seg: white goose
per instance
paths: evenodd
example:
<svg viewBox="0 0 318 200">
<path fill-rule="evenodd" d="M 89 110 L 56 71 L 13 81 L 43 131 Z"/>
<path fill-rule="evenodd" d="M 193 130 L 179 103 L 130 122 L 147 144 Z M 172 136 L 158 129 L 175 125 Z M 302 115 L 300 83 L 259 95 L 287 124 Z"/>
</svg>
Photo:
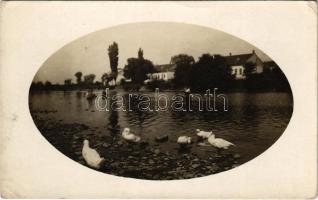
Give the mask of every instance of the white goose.
<svg viewBox="0 0 318 200">
<path fill-rule="evenodd" d="M 177 140 L 177 143 L 181 146 L 185 146 L 189 144 L 191 144 L 191 137 L 187 136 L 179 136 Z"/>
<path fill-rule="evenodd" d="M 201 131 L 200 129 L 196 129 L 196 132 L 197 136 L 203 139 L 207 139 L 212 135 L 212 131 L 209 132 L 205 131 Z"/>
<path fill-rule="evenodd" d="M 82 151 L 82 155 L 87 164 L 91 167 L 98 169 L 102 166 L 101 165 L 105 160 L 102 156 L 101 158 L 99 154 L 96 150 L 89 147 L 89 141 L 85 139 Z"/>
<path fill-rule="evenodd" d="M 221 149 L 227 149 L 231 146 L 233 145 L 234 147 L 234 144 L 221 138 L 215 138 L 215 135 L 214 134 L 210 134 L 212 135 L 208 138 L 208 142 L 213 146 Z"/>
<path fill-rule="evenodd" d="M 128 128 L 124 128 L 123 132 L 122 133 L 122 137 L 126 140 L 132 142 L 138 142 L 142 139 L 140 137 L 132 133 L 130 133 L 130 129 Z"/>
</svg>

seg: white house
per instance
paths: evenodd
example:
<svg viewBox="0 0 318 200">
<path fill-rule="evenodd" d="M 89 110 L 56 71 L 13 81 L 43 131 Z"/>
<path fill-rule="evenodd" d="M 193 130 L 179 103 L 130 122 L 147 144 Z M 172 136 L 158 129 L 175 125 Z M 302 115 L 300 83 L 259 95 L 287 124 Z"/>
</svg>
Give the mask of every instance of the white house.
<svg viewBox="0 0 318 200">
<path fill-rule="evenodd" d="M 227 66 L 231 66 L 231 74 L 234 75 L 235 79 L 238 80 L 242 80 L 246 78 L 245 73 L 245 64 L 250 63 L 254 64 L 255 66 L 253 73 L 257 73 L 258 74 L 263 73 L 264 69 L 264 64 L 262 60 L 258 57 L 254 50 L 253 49 L 252 53 L 246 54 L 232 55 L 231 52 L 229 56 L 224 56 Z M 154 80 L 162 80 L 166 81 L 170 80 L 174 78 L 174 76 L 176 65 L 174 64 L 166 64 L 162 65 L 155 65 L 156 73 L 154 73 L 148 74 L 148 78 L 150 78 L 145 81 L 145 83 L 150 82 Z"/>
<path fill-rule="evenodd" d="M 234 75 L 235 75 L 235 79 L 240 80 L 238 79 L 243 79 L 247 78 L 245 76 L 244 68 L 243 65 L 233 65 L 235 66 L 231 66 L 231 74 Z"/>
<path fill-rule="evenodd" d="M 156 72 L 154 73 L 148 74 L 148 77 L 150 81 L 155 80 L 162 80 L 166 81 L 170 80 L 174 78 L 174 76 L 176 65 L 174 64 L 166 64 L 162 65 L 157 65 L 155 66 Z"/>
<path fill-rule="evenodd" d="M 229 56 L 225 56 L 225 58 L 227 65 L 231 67 L 231 74 L 234 75 L 236 80 L 244 79 L 246 78 L 245 74 L 244 70 L 245 71 L 244 65 L 247 63 L 251 63 L 255 65 L 255 68 L 253 73 L 257 73 L 258 74 L 262 73 L 264 69 L 264 65 L 262 61 L 257 55 L 253 49 L 253 52 L 249 54 L 232 55 L 231 52 Z"/>
</svg>

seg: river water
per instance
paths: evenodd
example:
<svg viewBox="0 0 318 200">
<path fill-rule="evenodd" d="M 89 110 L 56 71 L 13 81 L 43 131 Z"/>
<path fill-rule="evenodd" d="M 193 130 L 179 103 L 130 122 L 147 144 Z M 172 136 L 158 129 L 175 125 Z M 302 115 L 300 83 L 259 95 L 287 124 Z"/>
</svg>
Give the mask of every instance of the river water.
<svg viewBox="0 0 318 200">
<path fill-rule="evenodd" d="M 96 109 L 94 101 L 89 101 L 83 96 L 84 92 L 72 91 L 50 91 L 48 92 L 31 92 L 29 97 L 30 111 L 38 128 L 43 136 L 60 151 L 80 163 L 85 164 L 80 154 L 83 139 L 89 139 L 94 147 L 99 150 L 104 157 L 112 158 L 109 162 L 115 163 L 118 158 L 117 153 L 127 146 L 121 142 L 120 135 L 124 127 L 129 127 L 133 133 L 138 134 L 153 149 L 158 152 L 164 152 L 166 157 L 170 155 L 176 159 L 187 154 L 195 154 L 197 160 L 209 160 L 215 149 L 210 146 L 199 146 L 194 144 L 188 153 L 180 153 L 179 147 L 176 142 L 179 135 L 195 136 L 195 128 L 207 131 L 212 130 L 216 136 L 227 140 L 236 145 L 227 151 L 228 154 L 236 155 L 237 160 L 235 162 L 237 166 L 246 162 L 259 155 L 275 143 L 285 130 L 293 112 L 293 102 L 291 94 L 278 92 L 256 93 L 232 93 L 226 94 L 228 101 L 228 111 L 224 111 L 222 105 L 215 111 L 200 111 L 196 108 L 191 111 L 175 111 L 171 109 L 164 111 L 140 111 L 134 108 L 130 111 L 117 110 L 105 111 L 100 111 Z M 148 169 L 159 163 L 155 160 L 151 162 L 147 156 L 142 159 L 142 154 L 132 153 L 137 149 L 131 148 L 131 156 L 128 151 L 123 155 L 132 159 L 131 165 L 137 167 L 139 162 L 149 162 Z M 123 169 L 120 173 L 112 173 L 116 175 L 123 174 L 130 177 L 151 179 L 135 172 L 126 174 Z M 127 92 L 121 90 L 111 91 L 110 96 L 115 95 L 123 96 L 127 100 Z M 160 143 L 155 141 L 155 137 L 159 135 L 168 135 L 168 141 Z M 204 173 L 197 175 L 193 172 L 193 176 L 185 177 L 179 174 L 178 178 L 189 178 L 208 175 Z M 164 92 L 170 102 L 173 95 L 179 92 Z M 155 92 L 142 92 L 143 95 L 148 95 L 152 100 Z M 233 167 L 231 162 L 231 166 L 226 166 L 216 172 L 224 171 Z M 104 169 L 106 173 L 111 173 L 112 169 Z M 102 91 L 93 91 L 98 95 Z M 165 179 L 158 176 L 153 179 Z M 193 105 L 197 105 L 197 101 L 193 101 Z M 84 129 L 76 128 L 81 125 Z M 172 175 L 169 179 L 175 179 Z M 125 162 L 129 162 L 128 158 Z"/>
</svg>

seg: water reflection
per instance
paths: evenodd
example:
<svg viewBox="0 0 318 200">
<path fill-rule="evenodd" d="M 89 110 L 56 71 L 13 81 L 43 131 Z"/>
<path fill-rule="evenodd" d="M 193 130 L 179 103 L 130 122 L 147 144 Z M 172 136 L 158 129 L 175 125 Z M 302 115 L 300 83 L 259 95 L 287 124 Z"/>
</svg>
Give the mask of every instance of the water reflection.
<svg viewBox="0 0 318 200">
<path fill-rule="evenodd" d="M 293 106 L 292 95 L 285 93 L 235 93 L 227 94 L 229 105 L 228 111 L 208 111 L 204 109 L 202 112 L 198 111 L 198 102 L 195 100 L 189 103 L 194 107 L 193 112 L 187 111 L 177 111 L 170 109 L 164 112 L 148 111 L 141 111 L 138 107 L 140 100 L 133 98 L 129 108 L 128 104 L 124 104 L 124 111 L 121 109 L 109 109 L 109 111 L 99 111 L 95 109 L 94 101 L 88 101 L 82 96 L 80 92 L 52 92 L 47 92 L 31 93 L 29 97 L 31 115 L 47 121 L 51 120 L 52 132 L 46 127 L 40 131 L 51 143 L 64 153 L 65 150 L 74 159 L 82 163 L 80 152 L 83 138 L 87 138 L 91 140 L 95 147 L 100 151 L 103 143 L 116 140 L 115 146 L 124 145 L 120 142 L 121 136 L 121 132 L 124 127 L 128 127 L 134 132 L 138 134 L 159 152 L 163 152 L 168 155 L 184 159 L 183 154 L 178 152 L 177 138 L 181 135 L 194 136 L 195 129 L 208 130 L 213 130 L 217 137 L 221 137 L 236 144 L 236 146 L 233 151 L 240 154 L 240 163 L 243 163 L 253 158 L 263 152 L 275 142 L 283 132 L 288 124 L 293 110 Z M 133 151 L 135 149 L 126 149 L 119 147 L 121 151 L 113 152 L 106 148 L 105 155 L 115 161 L 120 155 L 128 157 L 129 155 L 141 162 L 142 154 Z M 107 104 L 115 108 L 119 108 L 122 104 L 117 102 L 115 96 L 118 95 L 123 96 L 124 101 L 128 101 L 129 96 L 126 92 L 119 90 L 110 93 L 108 98 L 102 101 L 102 106 Z M 207 161 L 214 150 L 209 147 L 197 147 L 194 144 L 190 151 L 201 159 Z M 70 126 L 71 133 L 67 135 L 64 130 L 54 129 L 53 124 L 61 121 L 64 123 L 76 123 L 88 128 L 76 130 Z M 169 136 L 168 141 L 160 144 L 155 142 L 155 137 L 161 134 L 165 134 Z M 154 93 L 144 93 L 151 97 L 151 109 L 155 109 Z M 171 92 L 165 93 L 169 98 L 179 93 Z M 76 155 L 72 155 L 71 151 L 75 151 Z M 100 93 L 103 91 L 94 91 Z"/>
<path fill-rule="evenodd" d="M 107 99 L 105 97 L 105 101 L 107 101 L 108 105 L 111 105 L 111 107 L 110 111 L 107 111 L 105 112 L 109 112 L 108 124 L 107 125 L 109 131 L 112 136 L 118 135 L 120 131 L 120 126 L 118 122 L 119 118 L 118 110 L 119 108 L 117 103 L 117 99 L 115 97 L 117 96 L 117 92 L 115 91 L 111 93 L 111 97 L 110 95 Z"/>
</svg>

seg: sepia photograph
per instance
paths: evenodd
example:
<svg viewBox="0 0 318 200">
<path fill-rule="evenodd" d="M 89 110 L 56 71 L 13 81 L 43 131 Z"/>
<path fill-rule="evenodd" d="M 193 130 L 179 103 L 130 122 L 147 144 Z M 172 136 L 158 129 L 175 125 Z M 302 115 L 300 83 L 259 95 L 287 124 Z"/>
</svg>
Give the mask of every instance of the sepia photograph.
<svg viewBox="0 0 318 200">
<path fill-rule="evenodd" d="M 274 199 L 311 199 L 317 197 L 317 3 L 312 1 L 51 1 L 44 2 L 0 1 L 0 198 L 53 199 Z"/>
<path fill-rule="evenodd" d="M 145 22 L 119 25 L 89 33 L 67 44 L 50 56 L 37 71 L 29 90 L 29 107 L 32 118 L 41 135 L 58 151 L 79 164 L 100 172 L 121 177 L 150 180 L 177 180 L 197 178 L 224 172 L 243 165 L 260 155 L 272 146 L 284 132 L 293 114 L 293 94 L 289 82 L 280 66 L 262 50 L 239 38 L 216 29 L 183 23 L 167 22 Z"/>
</svg>

